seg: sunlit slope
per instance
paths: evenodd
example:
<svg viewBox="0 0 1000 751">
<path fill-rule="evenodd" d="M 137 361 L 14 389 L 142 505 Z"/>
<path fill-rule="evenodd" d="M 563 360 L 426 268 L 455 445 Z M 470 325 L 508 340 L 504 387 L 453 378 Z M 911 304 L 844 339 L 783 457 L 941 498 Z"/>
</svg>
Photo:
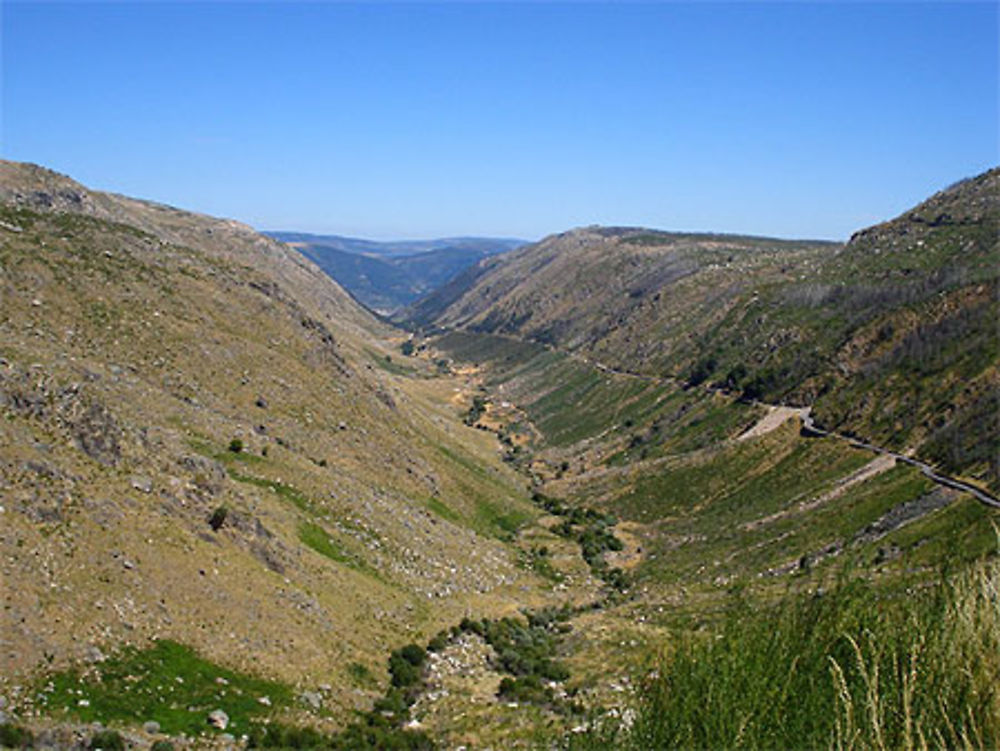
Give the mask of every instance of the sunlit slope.
<svg viewBox="0 0 1000 751">
<path fill-rule="evenodd" d="M 498 460 L 495 438 L 462 425 L 449 401 L 454 385 L 432 368 L 396 365 L 378 341 L 393 333 L 375 321 L 320 271 L 286 247 L 230 223 L 87 190 L 63 177 L 32 166 L 4 163 L 0 172 L 0 484 L 0 564 L 3 580 L 1 674 L 20 686 L 40 673 L 158 637 L 189 645 L 212 660 L 307 688 L 325 684 L 327 709 L 366 708 L 384 684 L 387 651 L 457 621 L 467 612 L 497 613 L 546 597 L 549 587 L 519 565 L 508 541 L 512 531 L 534 515 L 523 480 Z"/>
<path fill-rule="evenodd" d="M 670 380 L 615 373 L 536 343 L 456 331 L 434 340 L 436 346 L 478 369 L 487 404 L 483 420 L 514 439 L 507 458 L 533 475 L 539 493 L 612 513 L 621 521 L 616 531 L 632 540 L 624 558 L 643 590 L 636 611 L 655 619 L 666 602 L 672 604 L 667 616 L 701 611 L 738 581 L 773 593 L 850 568 L 866 576 L 912 573 L 979 556 L 995 547 L 995 512 L 969 496 L 935 484 L 914 468 L 838 439 L 810 437 L 802 432 L 800 415 L 794 410 L 747 403 L 727 394 Z"/>
<path fill-rule="evenodd" d="M 489 260 L 411 309 L 414 326 L 505 334 L 552 345 L 618 369 L 672 376 L 693 384 L 712 383 L 764 401 L 814 406 L 820 424 L 863 435 L 898 449 L 914 449 L 951 472 L 964 473 L 997 488 L 1000 455 L 997 280 L 1000 267 L 1000 171 L 994 170 L 949 188 L 896 219 L 858 233 L 845 245 L 706 235 L 683 235 L 634 229 L 590 228 L 555 236 L 501 258 Z"/>
</svg>

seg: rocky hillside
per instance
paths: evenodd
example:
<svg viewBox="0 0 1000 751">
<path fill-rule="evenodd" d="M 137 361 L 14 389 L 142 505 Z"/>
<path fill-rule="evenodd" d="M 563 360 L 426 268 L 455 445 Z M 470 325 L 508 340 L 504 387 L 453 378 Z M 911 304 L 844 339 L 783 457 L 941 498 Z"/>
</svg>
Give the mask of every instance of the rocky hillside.
<svg viewBox="0 0 1000 751">
<path fill-rule="evenodd" d="M 90 670 L 127 646 L 145 649 L 155 638 L 182 645 L 232 670 L 249 670 L 309 695 L 303 709 L 326 723 L 368 708 L 386 683 L 385 660 L 390 650 L 457 622 L 468 612 L 488 615 L 547 598 L 533 573 L 517 566 L 509 532 L 534 515 L 522 480 L 498 460 L 493 437 L 462 425 L 451 403 L 453 384 L 430 364 L 398 366 L 386 349 L 393 335 L 310 262 L 282 243 L 260 236 L 242 225 L 87 189 L 65 177 L 35 166 L 3 162 L 0 166 L 0 559 L 3 607 L 0 617 L 0 697 L 31 718 L 37 679 L 77 665 Z"/>
<path fill-rule="evenodd" d="M 456 329 L 510 335 L 544 343 L 623 370 L 675 377 L 691 384 L 709 383 L 768 401 L 813 406 L 822 425 L 862 434 L 900 449 L 915 449 L 954 472 L 965 472 L 996 488 L 1000 477 L 997 310 L 1000 171 L 994 170 L 949 188 L 896 219 L 855 234 L 846 245 L 724 236 L 676 234 L 637 229 L 587 228 L 555 236 L 500 258 L 487 260 L 410 309 L 404 318 L 423 330 Z"/>
</svg>

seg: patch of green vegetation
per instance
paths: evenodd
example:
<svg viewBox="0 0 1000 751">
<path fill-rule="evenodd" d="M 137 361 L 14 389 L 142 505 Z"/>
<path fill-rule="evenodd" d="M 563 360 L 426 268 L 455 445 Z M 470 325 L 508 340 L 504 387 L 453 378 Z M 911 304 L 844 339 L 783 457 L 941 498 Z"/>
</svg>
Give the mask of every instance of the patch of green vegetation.
<svg viewBox="0 0 1000 751">
<path fill-rule="evenodd" d="M 997 513 L 974 499 L 964 496 L 945 507 L 937 510 L 922 519 L 892 531 L 881 542 L 886 545 L 895 545 L 905 552 L 908 566 L 959 567 L 964 563 L 981 557 L 996 548 L 997 538 Z"/>
<path fill-rule="evenodd" d="M 431 751 L 435 745 L 423 731 L 405 730 L 392 724 L 388 719 L 374 713 L 366 713 L 363 718 L 337 734 L 326 734 L 312 728 L 292 726 L 276 723 L 255 727 L 247 741 L 247 749 L 307 749 L 319 751 Z"/>
<path fill-rule="evenodd" d="M 242 440 L 237 438 L 232 439 L 225 449 L 221 449 L 210 441 L 200 436 L 193 436 L 186 439 L 187 445 L 194 451 L 201 455 L 219 462 L 228 467 L 234 463 L 246 465 L 258 465 L 265 462 L 265 457 L 258 456 L 245 450 L 246 446 Z"/>
<path fill-rule="evenodd" d="M 0 748 L 9 749 L 13 749 L 32 748 L 34 743 L 34 734 L 28 729 L 22 726 L 8 722 L 0 723 Z"/>
<path fill-rule="evenodd" d="M 382 354 L 370 349 L 364 350 L 373 364 L 380 369 L 391 374 L 401 376 L 413 376 L 417 374 L 417 370 L 411 365 L 397 361 L 388 354 Z"/>
<path fill-rule="evenodd" d="M 336 562 L 353 566 L 357 565 L 355 559 L 339 545 L 332 538 L 323 527 L 311 522 L 304 522 L 299 525 L 298 535 L 301 542 L 322 555 Z"/>
<path fill-rule="evenodd" d="M 995 679 L 1000 666 L 1000 611 L 995 596 L 1000 567 L 995 559 L 931 587 L 902 585 L 897 591 L 856 581 L 826 592 L 790 598 L 777 606 L 766 606 L 737 597 L 730 603 L 719 627 L 706 634 L 690 634 L 681 638 L 638 692 L 635 720 L 630 729 L 613 722 L 570 745 L 574 748 L 826 748 L 997 747 L 1000 742 L 1000 686 Z"/>
<path fill-rule="evenodd" d="M 252 719 L 268 715 L 292 703 L 292 689 L 287 685 L 242 674 L 219 666 L 199 656 L 187 646 L 168 640 L 160 640 L 147 649 L 128 648 L 116 656 L 87 671 L 75 668 L 44 677 L 37 686 L 37 704 L 52 714 L 65 713 L 85 722 L 100 722 L 106 724 L 140 725 L 148 721 L 158 722 L 165 733 L 196 735 L 213 730 L 207 723 L 207 713 L 221 708 L 229 717 L 229 732 L 248 732 Z M 258 700 L 266 696 L 272 705 L 268 708 Z"/>
<path fill-rule="evenodd" d="M 229 476 L 235 481 L 271 490 L 280 497 L 290 502 L 302 511 L 309 513 L 315 513 L 314 505 L 306 495 L 291 485 L 251 475 L 247 475 L 228 469 Z"/>
<path fill-rule="evenodd" d="M 508 540 L 512 538 L 524 524 L 528 522 L 533 517 L 530 513 L 517 509 L 502 509 L 495 504 L 487 501 L 478 501 L 476 505 L 474 523 L 477 528 L 486 530 L 495 535 Z"/>
<path fill-rule="evenodd" d="M 487 406 L 487 399 L 481 395 L 474 395 L 472 403 L 469 409 L 463 420 L 466 425 L 472 426 L 476 424 L 481 416 L 485 413 Z"/>
<path fill-rule="evenodd" d="M 496 477 L 486 467 L 465 454 L 441 444 L 434 444 L 438 451 L 471 476 L 463 476 L 463 472 L 456 472 L 451 476 L 458 486 L 459 493 L 473 506 L 471 514 L 448 509 L 478 532 L 504 539 L 510 539 L 522 525 L 532 518 L 532 514 L 520 506 L 510 489 L 501 485 Z"/>
<path fill-rule="evenodd" d="M 543 545 L 534 545 L 527 550 L 521 551 L 520 560 L 521 565 L 543 577 L 557 583 L 563 581 L 564 577 L 552 564 L 551 555 L 549 548 Z"/>
<path fill-rule="evenodd" d="M 279 723 L 255 726 L 249 736 L 247 748 L 326 749 L 337 751 L 371 750 L 378 751 L 391 749 L 413 751 L 426 751 L 434 748 L 433 742 L 424 732 L 404 729 L 403 725 L 409 718 L 409 711 L 423 687 L 427 653 L 424 648 L 412 643 L 391 652 L 388 662 L 391 683 L 384 696 L 375 702 L 374 708 L 336 734 L 326 734 L 311 728 L 295 727 Z M 356 680 L 368 680 L 371 672 L 364 666 L 354 662 L 349 669 Z"/>
<path fill-rule="evenodd" d="M 348 665 L 347 670 L 349 676 L 356 685 L 362 688 L 370 688 L 374 686 L 376 682 L 374 675 L 367 665 L 357 662 L 353 662 Z"/>
<path fill-rule="evenodd" d="M 363 557 L 343 547 L 320 525 L 310 522 L 304 522 L 299 525 L 298 532 L 299 540 L 318 553 L 335 562 L 342 564 L 385 583 L 383 574 L 370 565 Z"/>
<path fill-rule="evenodd" d="M 618 521 L 613 515 L 605 514 L 589 508 L 568 506 L 558 499 L 535 493 L 532 498 L 536 504 L 550 514 L 563 517 L 562 522 L 551 529 L 555 534 L 575 541 L 579 544 L 582 556 L 590 567 L 592 573 L 619 592 L 625 592 L 631 584 L 630 578 L 623 569 L 609 566 L 604 557 L 605 552 L 623 550 L 623 543 L 611 532 Z"/>
<path fill-rule="evenodd" d="M 452 522 L 457 522 L 461 519 L 457 513 L 445 504 L 437 497 L 430 497 L 427 502 L 428 509 L 442 518 Z"/>
<path fill-rule="evenodd" d="M 498 698 L 541 705 L 558 712 L 579 711 L 578 707 L 558 698 L 550 684 L 563 682 L 570 677 L 569 668 L 556 658 L 562 636 L 572 628 L 567 622 L 573 614 L 573 609 L 567 606 L 562 608 L 549 608 L 526 614 L 526 621 L 514 618 L 474 620 L 464 619 L 454 631 L 474 633 L 482 637 L 495 651 L 494 668 L 508 675 L 499 683 Z"/>
</svg>

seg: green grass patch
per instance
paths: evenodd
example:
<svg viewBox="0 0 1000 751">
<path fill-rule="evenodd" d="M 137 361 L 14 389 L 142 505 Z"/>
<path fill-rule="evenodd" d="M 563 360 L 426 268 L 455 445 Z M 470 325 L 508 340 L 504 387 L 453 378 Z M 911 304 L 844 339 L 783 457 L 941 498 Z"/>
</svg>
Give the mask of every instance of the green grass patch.
<svg viewBox="0 0 1000 751">
<path fill-rule="evenodd" d="M 1000 608 L 995 595 L 1000 578 L 1000 566 L 996 558 L 928 588 L 912 582 L 893 590 L 856 581 L 823 594 L 792 597 L 777 606 L 764 606 L 737 596 L 730 602 L 721 624 L 710 632 L 684 635 L 637 695 L 636 718 L 630 730 L 613 723 L 572 745 L 577 748 L 613 747 L 627 749 L 674 748 L 776 749 L 795 748 L 996 748 L 1000 743 L 1000 686 L 995 679 L 1000 669 Z"/>
<path fill-rule="evenodd" d="M 453 510 L 436 497 L 431 497 L 427 502 L 428 509 L 442 518 L 449 521 L 458 523 L 461 517 Z"/>
<path fill-rule="evenodd" d="M 226 732 L 239 733 L 249 731 L 251 719 L 264 717 L 293 702 L 292 688 L 284 684 L 254 677 L 227 669 L 202 658 L 189 647 L 170 640 L 161 640 L 145 650 L 131 648 L 85 672 L 76 668 L 47 676 L 37 686 L 37 703 L 51 714 L 67 714 L 81 721 L 109 724 L 140 725 L 148 720 L 158 722 L 165 733 L 195 735 L 213 731 L 207 722 L 207 714 L 216 709 L 222 709 L 231 719 Z M 266 706 L 257 700 L 266 696 L 272 706 Z"/>
<path fill-rule="evenodd" d="M 271 490 L 281 498 L 291 503 L 303 511 L 309 513 L 315 513 L 315 507 L 309 498 L 303 493 L 291 485 L 276 481 L 251 475 L 247 475 L 228 469 L 229 476 L 235 481 Z"/>
<path fill-rule="evenodd" d="M 531 513 L 517 509 L 506 509 L 488 501 L 477 501 L 474 522 L 477 528 L 504 539 L 508 539 L 515 535 L 522 526 L 534 517 Z"/>
<path fill-rule="evenodd" d="M 410 377 L 417 375 L 417 370 L 412 366 L 397 360 L 392 355 L 382 354 L 370 349 L 366 349 L 365 353 L 373 364 L 380 369 L 394 375 Z"/>
<path fill-rule="evenodd" d="M 336 562 L 354 566 L 356 563 L 353 557 L 346 551 L 327 533 L 325 529 L 314 523 L 306 522 L 299 525 L 298 535 L 301 542 L 322 555 Z"/>
</svg>

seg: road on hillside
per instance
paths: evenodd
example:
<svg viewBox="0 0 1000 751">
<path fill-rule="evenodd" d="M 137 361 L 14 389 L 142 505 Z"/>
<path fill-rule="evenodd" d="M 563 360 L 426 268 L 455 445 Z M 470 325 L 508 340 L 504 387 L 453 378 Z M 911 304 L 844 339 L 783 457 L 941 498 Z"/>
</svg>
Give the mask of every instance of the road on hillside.
<svg viewBox="0 0 1000 751">
<path fill-rule="evenodd" d="M 1000 509 L 1000 500 L 983 489 L 965 481 L 942 474 L 927 463 L 922 461 L 864 441 L 854 437 L 821 428 L 816 426 L 810 410 L 801 412 L 801 421 L 805 434 L 833 438 L 846 442 L 854 448 L 862 449 L 890 457 L 915 467 L 931 481 L 954 490 L 968 493 L 982 503 L 993 508 Z M 606 373 L 637 379 L 646 382 L 679 385 L 678 379 L 639 373 L 615 368 L 603 363 L 553 346 L 549 344 L 536 342 L 551 351 L 557 352 Z M 734 398 L 734 394 L 722 389 L 705 386 L 710 391 Z M 501 334 L 490 334 L 498 337 L 521 342 L 525 341 L 517 337 Z M 771 404 L 754 400 L 755 404 L 768 407 L 788 406 Z"/>
</svg>

